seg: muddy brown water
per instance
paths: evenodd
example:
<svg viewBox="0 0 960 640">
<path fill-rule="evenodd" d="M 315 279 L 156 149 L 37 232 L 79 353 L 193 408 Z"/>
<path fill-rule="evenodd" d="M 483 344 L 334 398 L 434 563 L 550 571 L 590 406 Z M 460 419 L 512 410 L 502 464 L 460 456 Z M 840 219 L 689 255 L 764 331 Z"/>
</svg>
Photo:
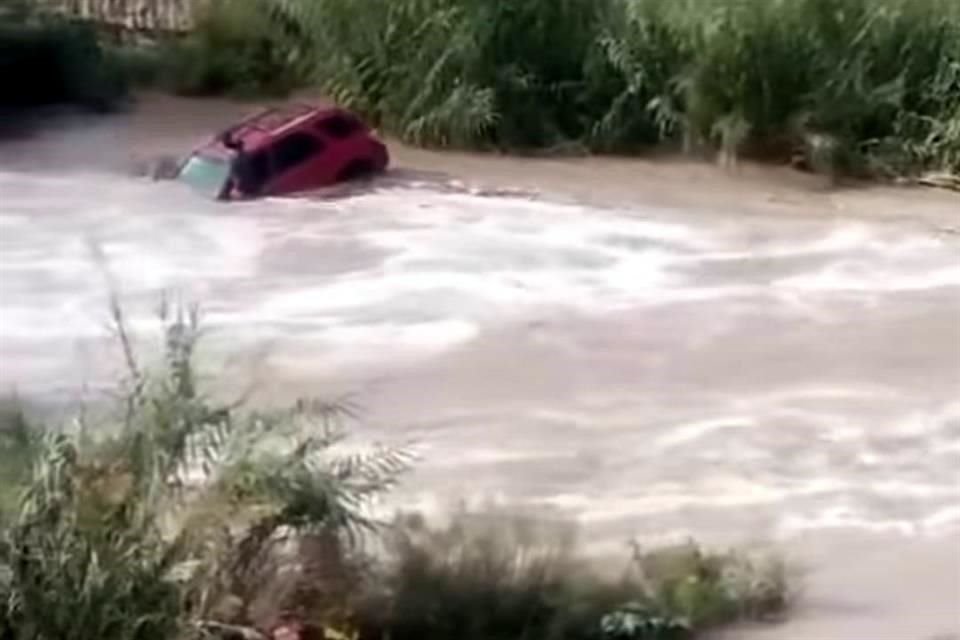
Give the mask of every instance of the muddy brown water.
<svg viewBox="0 0 960 640">
<path fill-rule="evenodd" d="M 0 385 L 59 402 L 94 393 L 120 369 L 117 354 L 105 336 L 108 270 L 139 336 L 150 340 L 156 303 L 164 290 L 204 304 L 209 368 L 227 367 L 232 388 L 251 388 L 273 400 L 351 392 L 363 408 L 360 437 L 416 444 L 422 459 L 396 500 L 428 511 L 459 500 L 496 500 L 555 511 L 581 521 L 585 542 L 600 552 L 621 552 L 625 539 L 664 540 L 691 534 L 718 544 L 775 544 L 806 570 L 802 602 L 788 625 L 738 631 L 735 637 L 804 640 L 926 640 L 960 633 L 960 197 L 935 192 L 863 186 L 832 190 L 818 178 L 749 165 L 727 172 L 705 164 L 669 160 L 521 159 L 415 151 L 393 145 L 393 173 L 376 183 L 308 198 L 225 205 L 205 201 L 174 184 L 151 182 L 129 175 L 135 161 L 183 149 L 251 107 L 223 102 L 191 102 L 149 95 L 130 113 L 105 117 L 63 117 L 7 126 L 0 153 Z"/>
</svg>

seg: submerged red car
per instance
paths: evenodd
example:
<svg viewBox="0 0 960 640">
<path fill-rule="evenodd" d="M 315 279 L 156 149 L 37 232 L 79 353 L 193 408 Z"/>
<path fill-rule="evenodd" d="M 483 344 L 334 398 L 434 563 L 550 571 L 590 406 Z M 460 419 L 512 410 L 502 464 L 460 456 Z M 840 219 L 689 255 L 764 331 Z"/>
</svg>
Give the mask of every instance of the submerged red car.
<svg viewBox="0 0 960 640">
<path fill-rule="evenodd" d="M 176 178 L 213 197 L 225 200 L 245 199 L 296 193 L 370 175 L 384 171 L 389 161 L 388 149 L 358 117 L 340 108 L 293 104 L 264 111 L 229 128 L 204 145 L 193 151 L 177 170 Z"/>
</svg>

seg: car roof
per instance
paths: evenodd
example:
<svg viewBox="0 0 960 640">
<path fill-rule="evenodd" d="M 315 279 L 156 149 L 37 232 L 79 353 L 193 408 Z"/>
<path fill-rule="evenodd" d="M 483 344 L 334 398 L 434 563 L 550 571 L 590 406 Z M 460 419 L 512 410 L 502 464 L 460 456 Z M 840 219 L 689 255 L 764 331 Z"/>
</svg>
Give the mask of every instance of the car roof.
<svg viewBox="0 0 960 640">
<path fill-rule="evenodd" d="M 252 151 L 261 147 L 273 140 L 280 134 L 287 130 L 293 129 L 305 122 L 326 115 L 332 115 L 346 113 L 341 109 L 332 105 L 315 105 L 303 103 L 292 103 L 277 107 L 263 110 L 246 119 L 241 121 L 227 129 L 233 139 L 243 143 L 244 149 Z M 223 144 L 218 135 L 207 147 L 223 148 Z"/>
</svg>

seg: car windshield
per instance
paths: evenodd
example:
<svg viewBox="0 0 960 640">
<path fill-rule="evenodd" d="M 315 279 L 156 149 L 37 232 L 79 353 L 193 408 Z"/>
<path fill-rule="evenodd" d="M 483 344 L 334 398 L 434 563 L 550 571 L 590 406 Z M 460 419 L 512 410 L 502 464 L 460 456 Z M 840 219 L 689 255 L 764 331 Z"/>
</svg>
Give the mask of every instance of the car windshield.
<svg viewBox="0 0 960 640">
<path fill-rule="evenodd" d="M 222 192 L 230 173 L 230 163 L 226 158 L 222 158 L 193 154 L 183 166 L 178 175 L 178 179 L 188 184 L 202 193 L 214 198 L 219 197 Z"/>
</svg>

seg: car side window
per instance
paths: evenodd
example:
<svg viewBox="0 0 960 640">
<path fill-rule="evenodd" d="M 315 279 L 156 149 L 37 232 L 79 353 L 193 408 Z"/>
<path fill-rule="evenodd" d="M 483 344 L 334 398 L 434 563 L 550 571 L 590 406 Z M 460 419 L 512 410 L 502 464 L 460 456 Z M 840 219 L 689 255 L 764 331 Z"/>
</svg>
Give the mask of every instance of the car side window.
<svg viewBox="0 0 960 640">
<path fill-rule="evenodd" d="M 357 119 L 341 114 L 336 114 L 323 119 L 318 123 L 317 128 L 332 139 L 344 139 L 351 136 L 362 128 L 361 124 Z"/>
<path fill-rule="evenodd" d="M 235 171 L 240 191 L 248 195 L 258 195 L 271 176 L 268 155 L 264 150 L 252 154 L 239 156 L 236 163 Z"/>
<path fill-rule="evenodd" d="M 302 163 L 323 150 L 323 143 L 312 135 L 302 133 L 293 133 L 279 140 L 274 146 L 272 151 L 274 163 L 274 169 L 276 173 L 281 173 Z"/>
</svg>

